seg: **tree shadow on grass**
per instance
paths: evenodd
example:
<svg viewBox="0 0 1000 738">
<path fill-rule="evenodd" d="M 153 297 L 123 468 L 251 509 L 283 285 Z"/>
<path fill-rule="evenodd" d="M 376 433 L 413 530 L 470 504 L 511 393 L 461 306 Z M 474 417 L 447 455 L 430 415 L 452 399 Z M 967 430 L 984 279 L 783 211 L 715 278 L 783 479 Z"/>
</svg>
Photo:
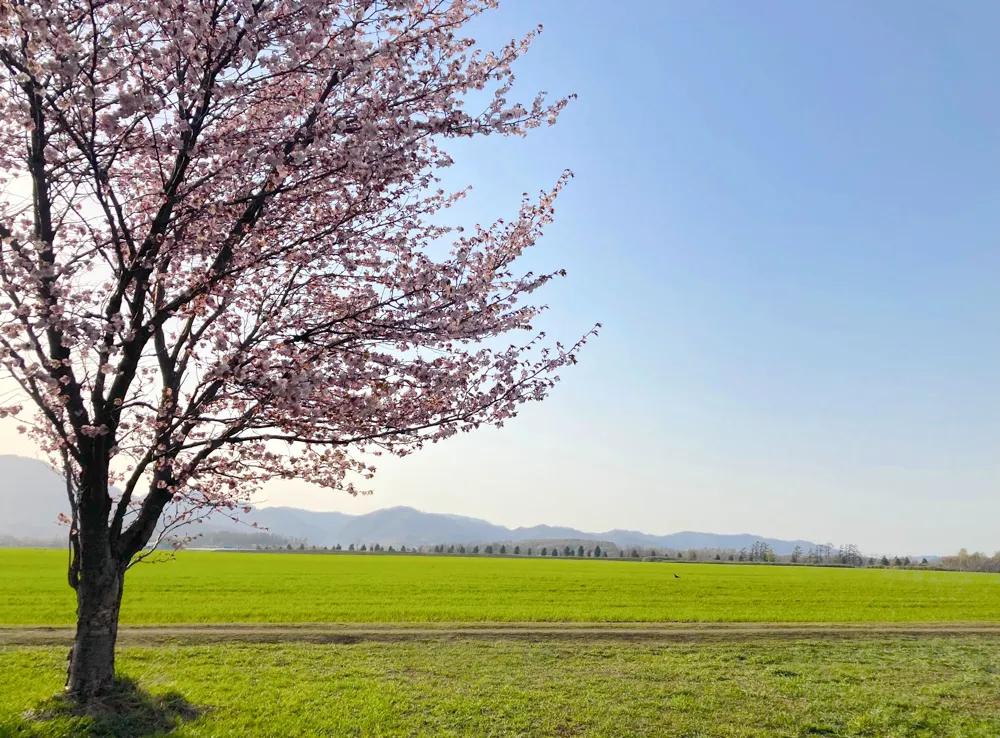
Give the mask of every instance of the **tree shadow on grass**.
<svg viewBox="0 0 1000 738">
<path fill-rule="evenodd" d="M 24 714 L 20 723 L 9 734 L 0 726 L 0 738 L 15 736 L 26 738 L 47 738 L 51 736 L 71 736 L 82 738 L 151 738 L 168 735 L 183 724 L 197 718 L 201 712 L 177 692 L 153 695 L 139 687 L 132 679 L 119 676 L 106 694 L 83 705 L 76 704 L 63 695 L 57 695 L 42 702 L 34 709 Z"/>
</svg>

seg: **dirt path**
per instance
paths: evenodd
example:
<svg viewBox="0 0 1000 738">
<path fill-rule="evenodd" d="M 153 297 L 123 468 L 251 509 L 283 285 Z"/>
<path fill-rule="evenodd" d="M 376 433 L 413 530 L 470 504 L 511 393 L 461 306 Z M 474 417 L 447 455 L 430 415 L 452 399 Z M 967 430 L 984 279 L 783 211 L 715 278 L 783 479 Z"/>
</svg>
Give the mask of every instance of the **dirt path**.
<svg viewBox="0 0 1000 738">
<path fill-rule="evenodd" d="M 479 639 L 668 641 L 799 639 L 983 636 L 1000 638 L 1000 623 L 763 623 L 476 623 L 360 624 L 187 624 L 122 627 L 118 641 L 124 645 L 192 644 L 225 641 L 273 643 L 278 642 L 351 643 L 365 641 L 393 641 Z M 14 645 L 65 645 L 72 641 L 73 629 L 66 626 L 0 626 L 0 647 Z"/>
</svg>

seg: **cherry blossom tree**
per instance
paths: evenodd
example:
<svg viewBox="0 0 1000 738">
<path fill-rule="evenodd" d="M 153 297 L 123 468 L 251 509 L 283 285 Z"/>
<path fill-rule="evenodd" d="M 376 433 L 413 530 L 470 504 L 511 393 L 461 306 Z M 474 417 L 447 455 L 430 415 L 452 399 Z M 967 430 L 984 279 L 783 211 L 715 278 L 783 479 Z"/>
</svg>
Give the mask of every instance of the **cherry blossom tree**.
<svg viewBox="0 0 1000 738">
<path fill-rule="evenodd" d="M 593 330 L 572 346 L 547 345 L 532 324 L 542 309 L 529 296 L 560 273 L 515 272 L 512 262 L 538 239 L 568 174 L 535 198 L 525 198 L 516 217 L 466 231 L 444 224 L 445 211 L 463 195 L 444 192 L 435 173 L 452 162 L 445 145 L 451 138 L 521 134 L 554 121 L 568 100 L 511 101 L 512 66 L 538 32 L 487 53 L 461 34 L 464 25 L 497 4 L 487 0 L 0 0 L 0 186 L 6 194 L 0 203 L 0 362 L 19 387 L 18 398 L 0 396 L 0 417 L 16 417 L 65 476 L 70 511 L 68 579 L 77 596 L 77 626 L 66 689 L 80 701 L 110 686 L 125 571 L 170 527 L 213 511 L 239 515 L 262 482 L 297 478 L 331 489 L 357 493 L 353 480 L 371 477 L 373 455 L 402 454 L 482 425 L 502 426 L 525 401 L 542 400 Z M 27 183 L 32 195 L 23 201 L 11 194 Z"/>
</svg>

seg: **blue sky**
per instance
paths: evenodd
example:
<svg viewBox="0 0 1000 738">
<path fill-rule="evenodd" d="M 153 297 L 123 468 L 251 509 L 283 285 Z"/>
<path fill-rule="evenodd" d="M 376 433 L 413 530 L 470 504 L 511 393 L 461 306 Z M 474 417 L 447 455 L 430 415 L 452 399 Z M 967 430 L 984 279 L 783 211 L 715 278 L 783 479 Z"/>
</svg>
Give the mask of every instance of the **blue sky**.
<svg viewBox="0 0 1000 738">
<path fill-rule="evenodd" d="M 548 294 L 551 334 L 571 338 L 599 319 L 608 328 L 544 406 L 530 407 L 508 428 L 448 444 L 387 470 L 366 507 L 409 502 L 419 507 L 482 515 L 506 523 L 562 522 L 592 529 L 622 526 L 664 532 L 685 528 L 808 537 L 900 550 L 1000 549 L 1000 289 L 1000 134 L 995 72 L 1000 65 L 1000 8 L 990 3 L 646 2 L 614 7 L 602 2 L 508 0 L 474 30 L 482 44 L 501 42 L 540 22 L 546 30 L 517 68 L 520 90 L 580 94 L 557 126 L 524 140 L 482 141 L 461 149 L 449 180 L 475 185 L 467 216 L 486 220 L 514 209 L 520 192 L 548 186 L 566 166 L 577 174 L 559 205 L 557 220 L 527 266 L 566 266 L 571 276 Z"/>
<path fill-rule="evenodd" d="M 555 127 L 522 139 L 489 139 L 458 147 L 448 183 L 475 186 L 470 201 L 455 213 L 465 225 L 514 214 L 521 193 L 551 186 L 565 167 L 577 174 L 558 204 L 557 221 L 523 266 L 533 269 L 566 267 L 570 277 L 547 291 L 549 335 L 571 341 L 599 320 L 607 327 L 546 403 L 530 406 L 507 428 L 460 437 L 409 459 L 384 463 L 372 497 L 354 500 L 289 484 L 269 489 L 268 502 L 358 512 L 396 504 L 482 517 L 510 525 L 550 523 L 599 530 L 622 526 L 660 533 L 689 529 L 856 543 L 871 552 L 942 553 L 959 548 L 1000 550 L 1000 247 L 1000 104 L 994 75 L 1000 66 L 1000 5 L 990 2 L 744 2 L 653 0 L 618 5 L 590 0 L 506 0 L 473 29 L 478 42 L 494 47 L 542 22 L 546 30 L 516 69 L 523 99 L 540 89 L 579 95 Z"/>
<path fill-rule="evenodd" d="M 508 0 L 474 29 L 480 43 L 495 46 L 541 22 L 546 31 L 516 69 L 524 97 L 539 89 L 580 95 L 556 126 L 522 140 L 487 140 L 459 148 L 448 182 L 475 186 L 462 221 L 487 221 L 513 212 L 521 192 L 549 186 L 567 166 L 577 175 L 559 203 L 556 222 L 525 267 L 567 267 L 571 276 L 544 295 L 552 310 L 544 326 L 555 336 L 572 340 L 598 320 L 607 328 L 546 403 L 529 407 L 508 427 L 456 439 L 403 461 L 384 464 L 371 498 L 348 501 L 297 488 L 271 491 L 269 501 L 359 512 L 394 504 L 486 517 L 505 524 L 562 523 L 596 531 L 619 526 L 657 532 L 692 529 L 854 542 L 870 551 L 949 552 L 959 547 L 1000 550 L 1000 289 L 1000 206 L 1000 111 L 994 77 L 1000 62 L 1000 6 L 971 2 L 643 2 L 612 9 L 605 2 Z"/>
</svg>

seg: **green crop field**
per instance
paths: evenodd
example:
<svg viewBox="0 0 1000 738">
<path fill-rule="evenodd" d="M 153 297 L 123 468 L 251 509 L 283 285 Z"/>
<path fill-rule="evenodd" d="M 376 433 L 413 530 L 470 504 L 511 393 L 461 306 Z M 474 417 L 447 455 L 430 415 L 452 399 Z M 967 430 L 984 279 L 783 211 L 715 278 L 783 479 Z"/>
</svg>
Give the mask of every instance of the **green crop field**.
<svg viewBox="0 0 1000 738">
<path fill-rule="evenodd" d="M 124 624 L 356 622 L 508 622 L 531 621 L 625 622 L 971 622 L 1000 621 L 1000 575 L 939 572 L 607 561 L 416 556 L 181 552 L 174 561 L 136 566 L 128 575 L 122 615 Z M 65 577 L 66 554 L 58 551 L 0 550 L 0 624 L 72 624 L 75 605 Z"/>
<path fill-rule="evenodd" d="M 74 717 L 53 709 L 50 696 L 61 687 L 65 664 L 65 648 L 24 648 L 0 651 L 0 735 L 38 738 L 161 735 L 176 725 L 175 738 L 330 736 L 494 736 L 589 736 L 596 738 L 667 736 L 762 738 L 836 736 L 994 738 L 1000 734 L 1000 640 L 984 638 L 689 644 L 468 642 L 331 645 L 263 645 L 231 644 L 124 649 L 118 664 L 144 688 L 129 701 L 130 709 L 92 717 Z"/>
<path fill-rule="evenodd" d="M 123 610 L 124 625 L 162 625 L 174 628 L 126 631 L 117 666 L 125 680 L 102 712 L 84 716 L 52 697 L 63 683 L 67 630 L 44 646 L 29 638 L 56 632 L 17 625 L 72 625 L 74 602 L 65 580 L 66 554 L 58 551 L 0 550 L 0 644 L 0 710 L 0 738 L 204 736 L 722 736 L 736 738 L 831 736 L 945 736 L 981 738 L 1000 736 L 1000 640 L 995 629 L 970 625 L 1000 621 L 1000 576 L 943 572 L 577 560 L 375 555 L 181 552 L 174 561 L 137 566 L 128 574 Z M 282 628 L 281 623 L 338 623 L 370 624 L 365 632 L 333 642 L 309 642 L 318 630 Z M 841 638 L 832 623 L 962 623 L 904 637 L 878 624 Z M 478 637 L 461 623 L 591 623 L 593 627 L 553 625 L 562 635 L 539 635 L 540 626 L 481 627 Z M 620 627 L 600 623 L 668 622 L 723 623 L 690 627 L 694 640 L 671 636 L 663 625 Z M 776 637 L 764 625 L 739 628 L 736 623 L 822 623 L 809 638 L 787 625 Z M 284 643 L 268 643 L 269 626 L 284 631 Z M 240 631 L 223 624 L 251 623 Z M 429 624 L 407 633 L 406 624 Z"/>
</svg>

